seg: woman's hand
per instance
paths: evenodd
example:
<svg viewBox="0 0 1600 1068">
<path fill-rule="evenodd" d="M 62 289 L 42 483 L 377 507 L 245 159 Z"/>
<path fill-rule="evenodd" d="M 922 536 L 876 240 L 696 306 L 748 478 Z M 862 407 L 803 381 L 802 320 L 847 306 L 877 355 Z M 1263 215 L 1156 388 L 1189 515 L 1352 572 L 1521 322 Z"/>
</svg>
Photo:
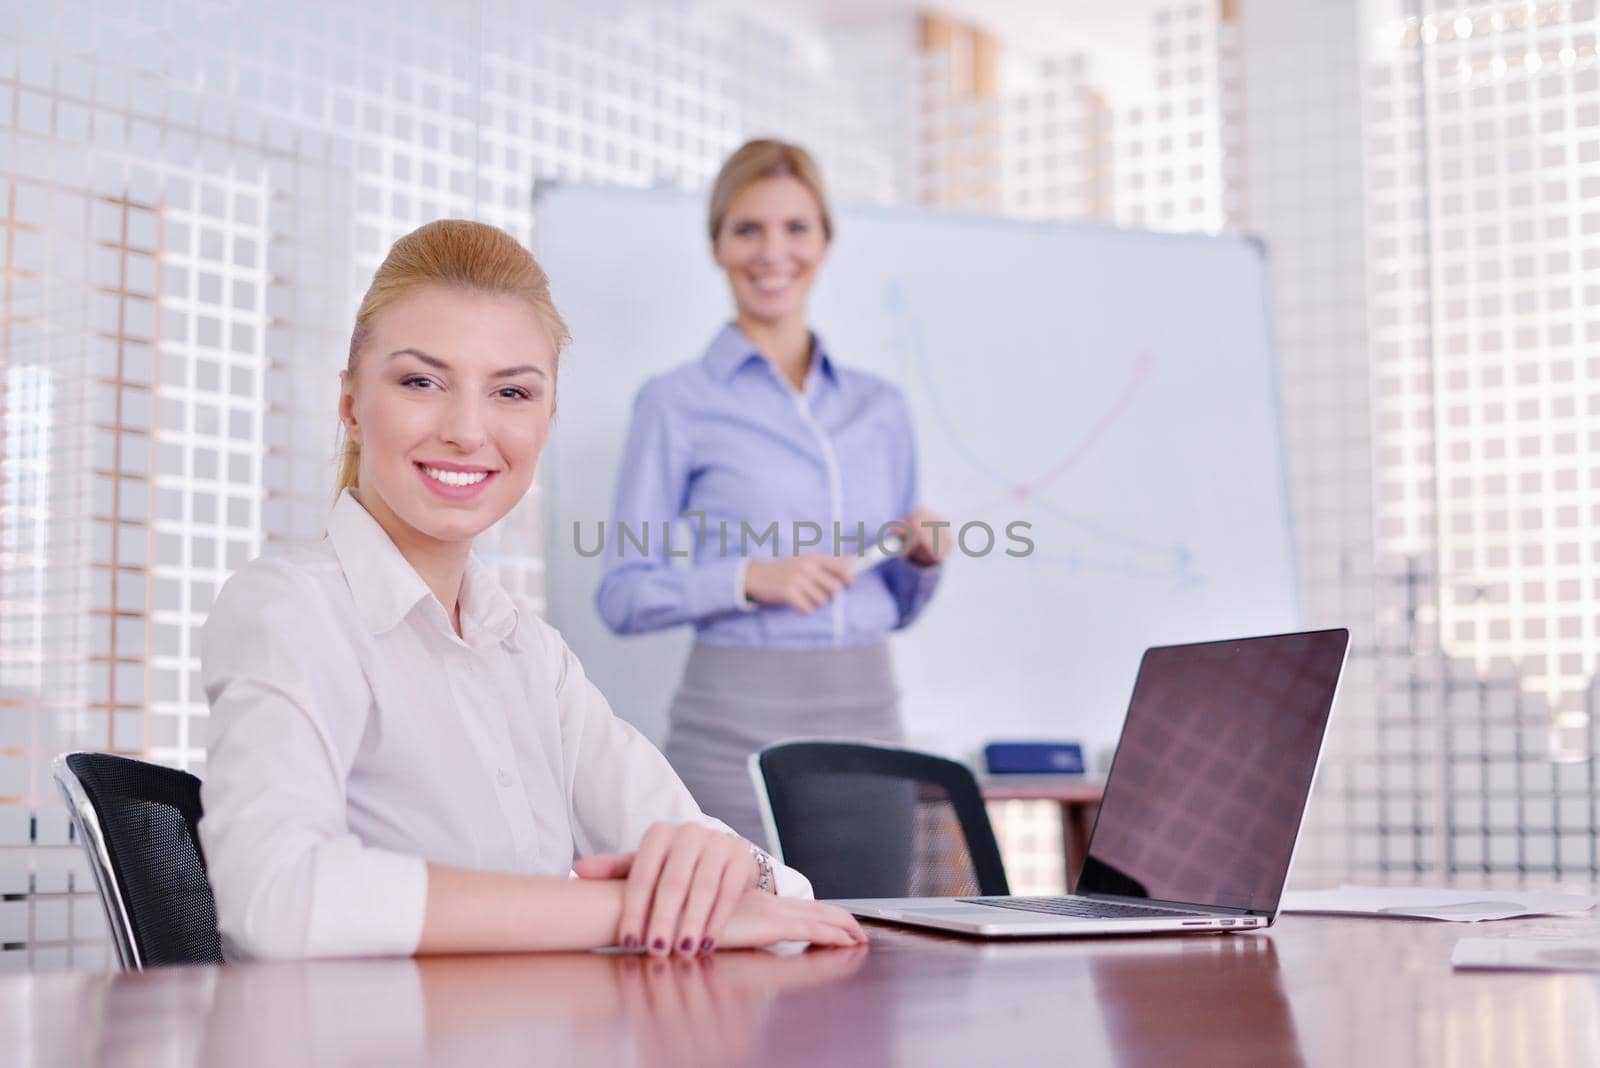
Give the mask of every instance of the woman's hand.
<svg viewBox="0 0 1600 1068">
<path fill-rule="evenodd" d="M 849 946 L 866 944 L 867 937 L 852 914 L 836 905 L 808 899 L 780 897 L 756 891 L 747 891 L 739 900 L 727 926 L 722 943 L 726 948 L 754 948 L 787 941 L 805 941 L 817 946 Z"/>
<path fill-rule="evenodd" d="M 745 595 L 749 600 L 760 603 L 787 605 L 806 615 L 827 604 L 843 588 L 851 586 L 854 581 L 847 558 L 808 554 L 769 561 L 750 560 L 745 574 Z"/>
<path fill-rule="evenodd" d="M 748 842 L 697 823 L 658 823 L 649 827 L 635 853 L 589 857 L 578 861 L 574 869 L 582 879 L 626 879 L 623 907 L 616 941 L 626 948 L 642 947 L 656 954 L 707 952 L 722 940 L 724 931 L 746 892 L 755 886 L 759 871 Z"/>
<path fill-rule="evenodd" d="M 902 521 L 909 533 L 911 541 L 903 556 L 911 562 L 926 566 L 940 563 L 948 554 L 956 536 L 947 520 L 925 509 L 919 508 Z"/>
</svg>

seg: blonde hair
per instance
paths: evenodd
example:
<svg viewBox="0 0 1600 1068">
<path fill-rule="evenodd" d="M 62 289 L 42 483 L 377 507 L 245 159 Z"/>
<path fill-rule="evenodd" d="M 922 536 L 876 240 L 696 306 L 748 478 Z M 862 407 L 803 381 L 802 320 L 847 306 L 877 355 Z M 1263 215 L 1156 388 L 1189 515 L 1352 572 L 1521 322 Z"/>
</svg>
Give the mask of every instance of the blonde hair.
<svg viewBox="0 0 1600 1068">
<path fill-rule="evenodd" d="M 397 240 L 377 271 L 357 310 L 347 363 L 347 373 L 354 374 L 359 353 L 370 337 L 375 318 L 383 309 L 413 290 L 428 285 L 454 286 L 474 292 L 507 295 L 525 300 L 539 316 L 549 332 L 557 357 L 569 339 L 567 327 L 551 299 L 548 277 L 531 253 L 507 232 L 480 222 L 452 219 L 429 222 Z M 344 432 L 336 493 L 357 485 L 360 464 L 360 446 Z"/>
<path fill-rule="evenodd" d="M 709 205 L 709 237 L 715 242 L 733 200 L 747 187 L 759 180 L 787 176 L 795 178 L 811 192 L 818 204 L 824 236 L 830 242 L 833 235 L 833 223 L 819 168 L 811 155 L 799 146 L 775 140 L 759 139 L 746 142 L 725 161 L 713 185 Z"/>
</svg>

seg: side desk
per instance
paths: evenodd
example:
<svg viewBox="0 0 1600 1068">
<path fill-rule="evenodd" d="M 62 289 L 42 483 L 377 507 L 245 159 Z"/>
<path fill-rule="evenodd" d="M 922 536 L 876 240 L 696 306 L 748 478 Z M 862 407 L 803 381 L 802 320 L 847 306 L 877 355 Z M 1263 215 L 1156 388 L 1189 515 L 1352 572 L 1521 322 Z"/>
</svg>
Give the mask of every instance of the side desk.
<svg viewBox="0 0 1600 1068">
<path fill-rule="evenodd" d="M 1010 775 L 980 778 L 979 783 L 985 801 L 1054 801 L 1059 805 L 1062 843 L 1062 854 L 1066 870 L 1066 887 L 1071 888 L 1075 883 L 1086 856 L 1090 837 L 1104 790 L 1104 780 L 1062 775 Z"/>
</svg>

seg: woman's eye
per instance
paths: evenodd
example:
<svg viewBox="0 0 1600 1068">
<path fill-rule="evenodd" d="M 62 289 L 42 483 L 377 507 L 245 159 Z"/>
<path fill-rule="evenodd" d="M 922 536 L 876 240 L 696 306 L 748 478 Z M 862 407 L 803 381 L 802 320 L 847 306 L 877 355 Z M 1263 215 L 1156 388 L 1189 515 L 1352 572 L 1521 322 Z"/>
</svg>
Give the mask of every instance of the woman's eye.
<svg viewBox="0 0 1600 1068">
<path fill-rule="evenodd" d="M 424 376 L 417 375 L 403 378 L 400 383 L 403 387 L 415 389 L 428 389 L 433 387 L 432 380 Z"/>
<path fill-rule="evenodd" d="M 809 224 L 804 222 L 792 222 L 789 226 L 790 233 L 797 234 L 802 234 L 808 231 L 810 228 Z"/>
<path fill-rule="evenodd" d="M 505 387 L 497 391 L 497 395 L 504 399 L 519 400 L 526 400 L 531 399 L 531 393 L 527 390 L 521 387 Z"/>
</svg>

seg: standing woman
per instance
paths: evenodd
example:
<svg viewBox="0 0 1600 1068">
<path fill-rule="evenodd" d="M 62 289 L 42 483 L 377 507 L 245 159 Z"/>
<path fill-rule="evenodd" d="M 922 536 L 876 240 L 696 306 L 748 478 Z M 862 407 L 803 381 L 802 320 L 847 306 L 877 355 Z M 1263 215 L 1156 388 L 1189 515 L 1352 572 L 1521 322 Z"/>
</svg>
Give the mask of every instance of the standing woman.
<svg viewBox="0 0 1600 1068">
<path fill-rule="evenodd" d="M 566 334 L 539 264 L 512 237 L 483 223 L 433 222 L 400 239 L 379 268 L 357 314 L 338 406 L 349 446 L 325 540 L 245 566 L 223 588 L 204 629 L 203 673 L 211 718 L 201 836 L 226 954 L 232 958 L 395 955 L 626 946 L 686 954 L 793 939 L 848 945 L 861 937 L 848 913 L 811 900 L 808 883 L 703 816 L 659 752 L 611 711 L 561 637 L 469 554 L 473 539 L 508 513 L 528 490 L 555 411 L 557 358 Z"/>
<path fill-rule="evenodd" d="M 709 230 L 713 258 L 726 275 L 736 311 L 700 358 L 652 379 L 639 392 L 619 477 L 605 573 L 596 595 L 599 612 L 615 633 L 630 634 L 689 624 L 697 636 L 671 711 L 666 756 L 704 809 L 756 842 L 764 832 L 747 768 L 748 755 L 781 738 L 804 736 L 899 742 L 902 729 L 886 637 L 919 615 L 932 593 L 949 539 L 938 537 L 940 521 L 918 507 L 915 449 L 907 402 L 893 384 L 838 364 L 807 322 L 807 298 L 834 230 L 818 169 L 805 149 L 762 139 L 745 144 L 724 163 L 710 195 Z M 701 530 L 690 567 L 674 566 L 660 537 L 644 546 L 621 533 L 655 531 L 685 512 Z M 901 521 L 911 535 L 900 556 L 852 577 L 851 561 L 887 522 Z"/>
</svg>

